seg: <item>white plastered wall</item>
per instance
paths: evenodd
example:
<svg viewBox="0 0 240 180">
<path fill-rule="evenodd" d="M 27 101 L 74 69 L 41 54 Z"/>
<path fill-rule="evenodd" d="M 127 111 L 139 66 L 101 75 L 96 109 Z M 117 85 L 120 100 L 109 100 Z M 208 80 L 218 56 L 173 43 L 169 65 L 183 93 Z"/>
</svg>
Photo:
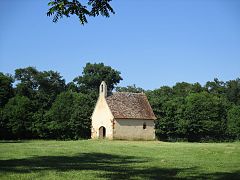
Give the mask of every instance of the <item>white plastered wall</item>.
<svg viewBox="0 0 240 180">
<path fill-rule="evenodd" d="M 102 125 L 103 126 L 106 128 L 106 138 L 111 139 L 113 138 L 113 116 L 108 106 L 105 98 L 106 94 L 105 92 L 101 92 L 100 90 L 100 94 L 97 102 L 93 113 L 91 118 L 92 120 L 91 138 L 99 138 L 99 129 Z M 104 91 L 106 90 L 104 87 Z"/>
<path fill-rule="evenodd" d="M 155 138 L 154 120 L 150 120 L 132 119 L 115 119 L 114 122 L 113 139 L 117 139 L 138 140 L 154 140 Z M 143 129 L 143 125 L 144 121 L 146 124 L 146 129 Z"/>
</svg>

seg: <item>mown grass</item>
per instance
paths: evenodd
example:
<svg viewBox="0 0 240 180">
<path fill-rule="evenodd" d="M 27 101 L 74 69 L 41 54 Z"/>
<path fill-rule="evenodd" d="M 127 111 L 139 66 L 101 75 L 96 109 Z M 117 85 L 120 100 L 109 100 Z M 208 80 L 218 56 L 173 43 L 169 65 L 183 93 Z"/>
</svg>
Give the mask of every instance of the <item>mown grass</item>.
<svg viewBox="0 0 240 180">
<path fill-rule="evenodd" d="M 240 179 L 240 143 L 170 143 L 155 141 L 122 141 L 92 140 L 70 141 L 51 141 L 35 140 L 33 141 L 0 141 L 0 179 Z"/>
</svg>

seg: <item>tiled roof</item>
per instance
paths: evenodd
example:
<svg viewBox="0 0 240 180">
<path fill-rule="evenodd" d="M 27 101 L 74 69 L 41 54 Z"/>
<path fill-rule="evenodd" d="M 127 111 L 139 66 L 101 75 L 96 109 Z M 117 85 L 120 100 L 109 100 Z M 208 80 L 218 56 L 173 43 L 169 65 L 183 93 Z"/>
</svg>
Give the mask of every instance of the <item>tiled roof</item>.
<svg viewBox="0 0 240 180">
<path fill-rule="evenodd" d="M 145 94 L 143 93 L 136 93 L 120 92 L 116 92 L 106 98 L 109 107 L 115 119 L 146 119 L 151 120 L 156 119 L 156 118 L 151 107 Z"/>
</svg>

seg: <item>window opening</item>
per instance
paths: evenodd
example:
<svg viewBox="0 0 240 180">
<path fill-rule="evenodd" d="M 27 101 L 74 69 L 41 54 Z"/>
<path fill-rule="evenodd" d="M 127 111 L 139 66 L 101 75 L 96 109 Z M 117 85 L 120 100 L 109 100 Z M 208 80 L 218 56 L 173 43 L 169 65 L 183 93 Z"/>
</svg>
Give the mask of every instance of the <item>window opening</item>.
<svg viewBox="0 0 240 180">
<path fill-rule="evenodd" d="M 103 92 L 103 85 L 101 85 L 101 92 Z"/>
<path fill-rule="evenodd" d="M 144 122 L 143 125 L 143 129 L 146 129 L 146 122 Z"/>
</svg>

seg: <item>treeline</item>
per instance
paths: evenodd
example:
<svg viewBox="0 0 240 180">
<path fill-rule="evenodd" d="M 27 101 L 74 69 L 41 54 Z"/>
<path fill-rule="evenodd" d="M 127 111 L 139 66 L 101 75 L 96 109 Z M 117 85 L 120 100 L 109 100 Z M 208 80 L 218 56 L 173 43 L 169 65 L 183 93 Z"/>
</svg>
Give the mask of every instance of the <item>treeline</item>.
<svg viewBox="0 0 240 180">
<path fill-rule="evenodd" d="M 52 71 L 39 71 L 33 67 L 21 68 L 15 70 L 15 76 L 12 75 L 0 73 L 0 139 L 31 139 L 35 138 L 52 139 L 75 139 L 90 138 L 91 129 L 91 117 L 98 95 L 98 87 L 103 79 L 109 85 L 107 90 L 111 91 L 122 79 L 119 72 L 102 63 L 96 64 L 87 63 L 83 70 L 82 75 L 77 77 L 71 82 L 66 84 L 65 80 L 63 78 L 58 72 Z M 15 83 L 15 87 L 13 87 L 13 83 Z"/>
<path fill-rule="evenodd" d="M 0 139 L 32 139 L 36 138 L 49 139 L 76 139 L 89 138 L 91 133 L 91 115 L 97 99 L 99 85 L 103 79 L 107 83 L 109 93 L 115 88 L 116 91 L 143 92 L 145 90 L 137 86 L 115 87 L 122 79 L 120 72 L 102 63 L 96 64 L 87 63 L 83 70 L 82 74 L 75 78 L 72 82 L 66 83 L 62 76 L 58 72 L 52 71 L 40 71 L 33 67 L 16 69 L 14 75 L 0 73 Z M 224 82 L 217 79 L 207 82 L 203 87 L 198 83 L 192 84 L 184 82 L 178 83 L 172 87 L 164 86 L 158 89 L 145 91 L 156 116 L 156 137 L 161 140 L 172 141 L 228 141 L 240 139 L 240 79 Z"/>
<path fill-rule="evenodd" d="M 160 140 L 176 141 L 180 140 L 193 141 L 219 141 L 240 140 L 240 80 L 238 77 L 236 80 L 232 80 L 225 82 L 214 79 L 214 81 L 209 81 L 203 87 L 198 83 L 192 84 L 184 82 L 180 83 L 176 83 L 176 85 L 172 87 L 164 86 L 158 89 L 151 91 L 147 91 L 148 97 L 157 118 L 156 125 L 156 135 Z"/>
</svg>

